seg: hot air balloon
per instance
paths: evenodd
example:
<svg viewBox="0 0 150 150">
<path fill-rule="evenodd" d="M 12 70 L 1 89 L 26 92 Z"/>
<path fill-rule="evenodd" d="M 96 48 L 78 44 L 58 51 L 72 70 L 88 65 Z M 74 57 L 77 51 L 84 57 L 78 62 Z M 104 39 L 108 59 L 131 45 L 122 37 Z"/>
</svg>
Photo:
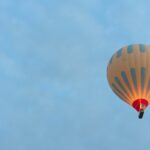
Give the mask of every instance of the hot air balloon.
<svg viewBox="0 0 150 150">
<path fill-rule="evenodd" d="M 144 114 L 144 110 L 146 109 L 150 102 L 150 46 L 141 44 L 132 44 L 134 45 L 129 45 L 122 48 L 117 51 L 111 58 L 108 65 L 107 70 L 107 76 L 109 84 L 112 89 L 117 96 L 118 96 L 125 102 L 131 106 L 138 112 L 139 112 L 139 116 L 140 120 L 142 118 Z"/>
</svg>

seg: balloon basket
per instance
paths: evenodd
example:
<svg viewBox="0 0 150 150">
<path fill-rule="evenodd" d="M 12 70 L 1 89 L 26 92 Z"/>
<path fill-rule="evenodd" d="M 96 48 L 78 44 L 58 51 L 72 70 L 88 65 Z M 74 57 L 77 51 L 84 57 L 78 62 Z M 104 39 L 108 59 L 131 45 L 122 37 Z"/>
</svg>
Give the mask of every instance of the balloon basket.
<svg viewBox="0 0 150 150">
<path fill-rule="evenodd" d="M 139 116 L 139 119 L 142 119 L 144 115 L 144 110 L 140 110 L 139 114 L 138 118 Z"/>
</svg>

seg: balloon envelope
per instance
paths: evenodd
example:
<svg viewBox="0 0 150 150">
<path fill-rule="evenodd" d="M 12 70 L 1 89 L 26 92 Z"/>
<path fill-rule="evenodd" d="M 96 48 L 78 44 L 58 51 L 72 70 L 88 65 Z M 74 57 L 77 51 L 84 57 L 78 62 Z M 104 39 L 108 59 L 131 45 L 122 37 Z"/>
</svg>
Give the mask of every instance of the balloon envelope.
<svg viewBox="0 0 150 150">
<path fill-rule="evenodd" d="M 109 62 L 107 69 L 107 76 L 109 84 L 113 91 L 124 101 L 130 105 L 138 111 L 143 110 L 147 107 L 150 102 L 150 46 L 141 44 L 134 44 L 132 45 L 126 46 L 117 51 L 112 57 Z"/>
</svg>

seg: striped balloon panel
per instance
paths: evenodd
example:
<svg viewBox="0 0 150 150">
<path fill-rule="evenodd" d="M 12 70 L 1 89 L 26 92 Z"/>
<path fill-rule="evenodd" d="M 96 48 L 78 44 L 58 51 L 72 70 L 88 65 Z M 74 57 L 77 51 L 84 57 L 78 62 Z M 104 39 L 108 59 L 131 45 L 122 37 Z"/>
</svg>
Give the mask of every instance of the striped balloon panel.
<svg viewBox="0 0 150 150">
<path fill-rule="evenodd" d="M 148 100 L 150 104 L 150 46 L 145 45 L 141 44 L 133 44 L 135 45 L 130 45 L 122 48 L 119 50 L 114 54 L 109 62 L 107 70 L 107 77 L 110 85 L 112 89 L 120 98 L 126 102 L 131 105 L 136 99 L 140 99 L 142 98 Z"/>
</svg>

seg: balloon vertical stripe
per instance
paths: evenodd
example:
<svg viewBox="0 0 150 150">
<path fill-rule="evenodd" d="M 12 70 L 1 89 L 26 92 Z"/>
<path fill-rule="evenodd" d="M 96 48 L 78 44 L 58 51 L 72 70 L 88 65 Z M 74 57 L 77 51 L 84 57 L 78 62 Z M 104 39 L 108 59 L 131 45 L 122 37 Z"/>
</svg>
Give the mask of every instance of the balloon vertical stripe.
<svg viewBox="0 0 150 150">
<path fill-rule="evenodd" d="M 112 64 L 113 56 L 112 56 L 109 62 L 109 64 Z"/>
<path fill-rule="evenodd" d="M 128 88 L 131 92 L 132 94 L 132 89 L 126 74 L 123 70 L 121 73 L 121 75 L 123 80 L 127 86 Z"/>
<path fill-rule="evenodd" d="M 142 93 L 144 89 L 145 78 L 146 70 L 143 66 L 141 69 L 141 89 Z"/>
<path fill-rule="evenodd" d="M 150 90 L 150 78 L 148 82 L 147 93 L 147 97 L 149 97 L 150 95 L 149 96 Z"/>
<path fill-rule="evenodd" d="M 133 52 L 133 48 L 132 45 L 129 45 L 127 49 L 127 50 L 129 54 Z"/>
<path fill-rule="evenodd" d="M 140 50 L 141 52 L 145 52 L 145 49 L 143 44 L 138 45 L 140 46 Z"/>
<path fill-rule="evenodd" d="M 138 92 L 137 83 L 136 71 L 135 68 L 131 68 L 130 70 L 132 78 L 133 83 L 136 90 L 136 92 Z"/>
<path fill-rule="evenodd" d="M 113 82 L 112 86 L 114 89 L 115 90 L 120 94 L 123 99 L 128 99 L 128 97 L 121 92 Z"/>
<path fill-rule="evenodd" d="M 112 88 L 113 90 L 116 95 L 118 95 L 119 98 L 127 102 L 125 97 L 123 97 L 123 95 L 119 93 L 119 91 L 113 87 Z"/>
<path fill-rule="evenodd" d="M 150 80 L 149 78 L 148 86 L 148 90 L 150 90 Z"/>
<path fill-rule="evenodd" d="M 117 53 L 117 57 L 119 58 L 120 57 L 122 53 L 122 49 L 120 49 Z"/>
<path fill-rule="evenodd" d="M 123 91 L 125 93 L 128 95 L 128 94 L 125 88 L 121 82 L 120 81 L 118 77 L 115 77 L 115 80 L 116 82 Z"/>
</svg>

